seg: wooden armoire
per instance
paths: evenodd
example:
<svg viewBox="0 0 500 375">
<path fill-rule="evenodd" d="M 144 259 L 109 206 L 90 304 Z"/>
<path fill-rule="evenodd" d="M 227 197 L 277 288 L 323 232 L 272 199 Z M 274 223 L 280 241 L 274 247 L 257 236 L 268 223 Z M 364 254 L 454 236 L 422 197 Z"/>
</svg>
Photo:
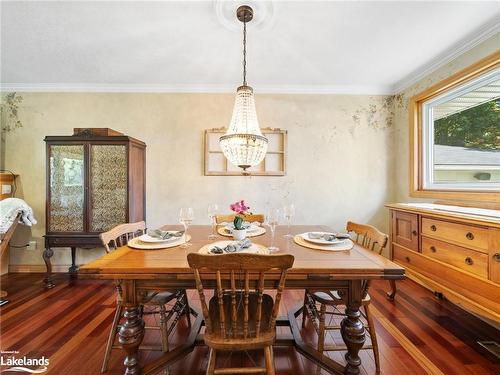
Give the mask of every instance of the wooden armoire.
<svg viewBox="0 0 500 375">
<path fill-rule="evenodd" d="M 107 128 L 89 128 L 87 129 L 74 129 L 74 136 L 49 136 L 45 137 L 46 147 L 46 221 L 45 248 L 43 255 L 47 270 L 45 286 L 49 288 L 53 287 L 51 259 L 54 248 L 71 248 L 72 264 L 68 271 L 73 274 L 77 272 L 76 259 L 76 248 L 90 249 L 102 246 L 98 235 L 122 223 L 145 220 L 145 143 Z"/>
</svg>

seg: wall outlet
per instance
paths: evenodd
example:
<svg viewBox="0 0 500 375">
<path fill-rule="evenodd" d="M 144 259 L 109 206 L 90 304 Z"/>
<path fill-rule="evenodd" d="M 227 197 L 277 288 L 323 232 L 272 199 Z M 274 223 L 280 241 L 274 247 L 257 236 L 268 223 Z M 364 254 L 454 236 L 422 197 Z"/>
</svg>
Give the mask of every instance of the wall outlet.
<svg viewBox="0 0 500 375">
<path fill-rule="evenodd" d="M 35 241 L 30 241 L 27 247 L 27 250 L 33 251 L 36 250 L 37 246 L 37 242 Z"/>
<path fill-rule="evenodd" d="M 11 194 L 12 190 L 12 186 L 10 185 L 1 185 L 1 193 L 2 195 L 7 194 Z"/>
</svg>

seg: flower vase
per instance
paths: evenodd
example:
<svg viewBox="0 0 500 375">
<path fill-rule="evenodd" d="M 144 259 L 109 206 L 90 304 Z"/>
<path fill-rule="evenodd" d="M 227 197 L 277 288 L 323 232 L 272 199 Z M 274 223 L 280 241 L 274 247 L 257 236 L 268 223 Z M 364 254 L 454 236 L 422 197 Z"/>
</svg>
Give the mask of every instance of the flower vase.
<svg viewBox="0 0 500 375">
<path fill-rule="evenodd" d="M 238 229 L 233 229 L 232 233 L 234 241 L 235 240 L 240 241 L 246 238 L 247 232 L 246 234 L 246 229 L 236 230 Z"/>
</svg>

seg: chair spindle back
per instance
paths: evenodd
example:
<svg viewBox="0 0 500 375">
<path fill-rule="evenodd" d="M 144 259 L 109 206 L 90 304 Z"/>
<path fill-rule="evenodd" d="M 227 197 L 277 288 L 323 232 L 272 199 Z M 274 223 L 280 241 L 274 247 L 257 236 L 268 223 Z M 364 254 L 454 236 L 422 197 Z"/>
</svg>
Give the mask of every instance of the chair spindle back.
<svg viewBox="0 0 500 375">
<path fill-rule="evenodd" d="M 356 233 L 356 237 L 355 241 L 360 245 L 372 251 L 377 251 L 378 254 L 381 254 L 387 244 L 388 240 L 388 236 L 380 231 L 376 228 L 370 225 L 356 223 L 349 221 L 346 227 L 347 231 Z"/>
<path fill-rule="evenodd" d="M 99 236 L 107 253 L 109 253 L 111 250 L 109 245 L 112 244 L 113 250 L 119 247 L 126 245 L 130 239 L 135 238 L 137 234 L 141 235 L 145 233 L 146 225 L 145 221 L 139 221 L 141 222 L 121 224 L 113 228 L 106 232 L 101 233 Z"/>
<path fill-rule="evenodd" d="M 262 214 L 250 214 L 242 216 L 246 222 L 255 222 L 264 223 L 266 217 Z M 228 222 L 228 223 L 233 222 L 236 215 L 232 214 L 227 214 L 229 215 L 216 215 L 216 223 L 219 224 L 223 223 Z"/>
<path fill-rule="evenodd" d="M 224 338 L 235 338 L 240 335 L 246 338 L 258 337 L 262 330 L 274 330 L 286 277 L 287 270 L 292 267 L 295 258 L 290 254 L 276 255 L 261 255 L 240 253 L 236 254 L 212 255 L 205 255 L 194 253 L 189 253 L 187 258 L 190 266 L 194 271 L 196 285 L 200 298 L 202 310 L 208 332 L 219 331 Z M 274 269 L 280 270 L 278 285 L 276 289 L 276 294 L 268 327 L 261 327 L 261 323 L 263 314 L 262 309 L 266 272 Z M 205 297 L 204 289 L 201 272 L 206 272 L 206 280 L 212 278 L 215 270 L 215 296 L 217 297 L 219 317 L 218 321 L 219 327 L 215 327 L 210 317 L 210 312 Z M 250 317 L 249 310 L 249 299 L 253 292 L 257 299 L 257 305 L 255 316 Z M 243 317 L 238 312 L 241 302 L 243 306 Z M 238 331 L 238 320 L 242 323 L 242 332 Z M 249 328 L 250 322 L 255 328 L 255 332 L 250 332 Z M 225 299 L 227 303 L 228 294 L 230 298 L 230 306 L 225 306 Z M 225 325 L 230 319 L 231 329 Z M 229 286 L 229 293 L 225 290 L 224 286 Z M 230 310 L 230 317 L 225 315 Z"/>
</svg>

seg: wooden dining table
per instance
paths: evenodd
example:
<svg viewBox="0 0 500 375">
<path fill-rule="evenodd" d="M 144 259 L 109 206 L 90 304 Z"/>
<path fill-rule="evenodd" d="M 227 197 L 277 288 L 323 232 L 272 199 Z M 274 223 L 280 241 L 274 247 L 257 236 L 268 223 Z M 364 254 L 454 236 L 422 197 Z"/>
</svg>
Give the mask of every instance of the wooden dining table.
<svg viewBox="0 0 500 375">
<path fill-rule="evenodd" d="M 347 349 L 345 367 L 304 342 L 296 319 L 302 312 L 302 304 L 277 321 L 277 325 L 290 327 L 293 339 L 282 339 L 278 336 L 275 346 L 294 346 L 297 351 L 332 374 L 359 374 L 361 362 L 358 354 L 365 341 L 365 330 L 360 315 L 360 309 L 366 282 L 375 279 L 399 280 L 404 278 L 404 269 L 387 259 L 356 244 L 351 250 L 333 252 L 306 248 L 295 243 L 293 238 L 283 238 L 288 228 L 280 225 L 276 232 L 276 242 L 280 253 L 294 254 L 295 260 L 293 267 L 288 271 L 285 289 L 336 290 L 344 300 L 346 305 L 345 316 L 341 324 L 341 332 Z M 187 253 L 197 252 L 201 247 L 215 241 L 207 239 L 212 230 L 210 226 L 195 226 L 189 227 L 191 247 L 186 248 L 176 247 L 157 250 L 138 250 L 124 246 L 89 263 L 80 267 L 79 277 L 110 280 L 121 283 L 124 311 L 124 322 L 119 331 L 119 341 L 126 355 L 124 362 L 126 369 L 124 374 L 152 374 L 189 354 L 196 346 L 204 343 L 200 334 L 203 323 L 202 313 L 193 311 L 196 317 L 191 326 L 189 337 L 181 344 L 148 364 L 139 364 L 138 350 L 144 335 L 144 323 L 139 312 L 142 299 L 151 292 L 174 289 L 195 289 L 195 277 L 187 262 Z M 290 227 L 291 234 L 296 234 L 311 231 L 332 231 L 328 227 L 320 225 L 296 225 Z M 269 246 L 271 239 L 269 229 L 263 236 L 250 238 L 254 243 Z M 272 270 L 266 279 L 269 286 L 277 286 L 279 271 L 274 277 Z M 162 229 L 180 229 L 175 226 L 166 226 Z M 220 236 L 217 240 L 224 240 L 229 238 Z"/>
</svg>

